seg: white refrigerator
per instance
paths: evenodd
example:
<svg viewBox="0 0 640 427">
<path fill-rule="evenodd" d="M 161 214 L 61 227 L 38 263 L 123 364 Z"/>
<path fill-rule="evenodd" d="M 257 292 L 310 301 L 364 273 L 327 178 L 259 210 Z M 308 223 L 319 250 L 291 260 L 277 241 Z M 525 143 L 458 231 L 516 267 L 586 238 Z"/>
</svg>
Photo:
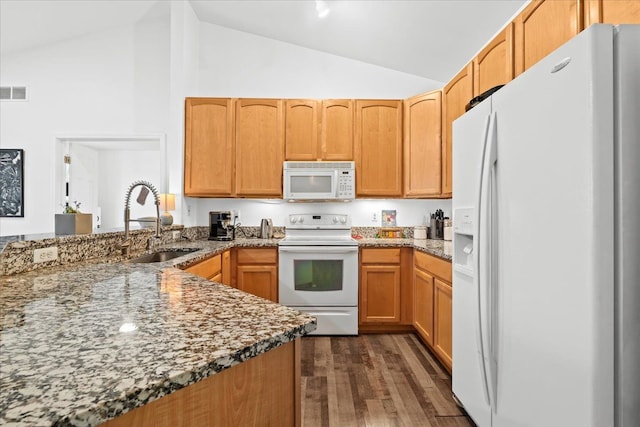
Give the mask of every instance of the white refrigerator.
<svg viewBox="0 0 640 427">
<path fill-rule="evenodd" d="M 453 394 L 479 427 L 614 427 L 640 427 L 640 184 L 640 25 L 616 26 L 601 24 L 589 27 L 453 123 Z"/>
</svg>

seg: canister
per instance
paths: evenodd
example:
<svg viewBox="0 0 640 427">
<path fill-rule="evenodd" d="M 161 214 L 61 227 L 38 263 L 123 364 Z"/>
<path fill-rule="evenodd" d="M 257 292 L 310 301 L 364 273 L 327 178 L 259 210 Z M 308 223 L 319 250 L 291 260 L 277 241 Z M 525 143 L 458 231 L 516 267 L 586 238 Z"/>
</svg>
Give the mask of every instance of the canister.
<svg viewBox="0 0 640 427">
<path fill-rule="evenodd" d="M 451 241 L 452 239 L 452 220 L 445 217 L 444 222 L 444 240 L 447 241 Z"/>
<path fill-rule="evenodd" d="M 426 230 L 426 226 L 422 225 L 420 225 L 414 227 L 414 239 L 422 239 L 422 240 L 426 239 L 427 232 Z"/>
</svg>

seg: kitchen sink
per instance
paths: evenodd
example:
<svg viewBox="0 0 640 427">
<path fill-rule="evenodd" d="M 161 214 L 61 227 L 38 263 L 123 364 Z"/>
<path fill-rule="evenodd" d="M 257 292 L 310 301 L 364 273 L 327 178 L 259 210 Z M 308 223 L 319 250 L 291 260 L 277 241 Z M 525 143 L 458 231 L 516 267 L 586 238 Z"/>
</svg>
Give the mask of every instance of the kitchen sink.
<svg viewBox="0 0 640 427">
<path fill-rule="evenodd" d="M 193 249 L 187 249 L 171 250 L 161 251 L 155 252 L 138 257 L 130 260 L 129 262 L 134 263 L 149 263 L 162 262 L 170 260 L 199 250 L 200 249 L 191 248 Z"/>
</svg>

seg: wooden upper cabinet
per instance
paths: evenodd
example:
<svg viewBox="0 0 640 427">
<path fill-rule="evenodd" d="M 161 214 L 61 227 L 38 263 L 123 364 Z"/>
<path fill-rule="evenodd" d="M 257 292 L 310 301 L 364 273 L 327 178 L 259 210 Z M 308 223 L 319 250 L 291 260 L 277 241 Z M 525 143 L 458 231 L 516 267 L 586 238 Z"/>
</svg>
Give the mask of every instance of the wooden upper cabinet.
<svg viewBox="0 0 640 427">
<path fill-rule="evenodd" d="M 511 23 L 491 41 L 486 45 L 473 61 L 474 65 L 474 96 L 477 96 L 490 89 L 496 86 L 506 84 L 514 78 L 514 24 Z"/>
<path fill-rule="evenodd" d="M 334 100 L 321 100 L 321 133 L 320 131 L 322 159 L 332 161 L 352 161 L 354 158 L 354 100 Z"/>
<path fill-rule="evenodd" d="M 585 28 L 595 23 L 626 24 L 640 24 L 640 1 L 636 0 L 585 0 L 584 9 Z"/>
<path fill-rule="evenodd" d="M 515 18 L 515 56 L 516 75 L 520 74 L 566 42 L 582 30 L 582 17 L 580 0 L 534 0 Z"/>
<path fill-rule="evenodd" d="M 442 155 L 442 195 L 446 197 L 452 197 L 452 147 L 453 143 L 452 126 L 453 121 L 465 113 L 465 107 L 473 97 L 473 62 L 471 62 L 456 75 L 443 89 L 443 96 Z"/>
<path fill-rule="evenodd" d="M 232 100 L 227 98 L 186 98 L 185 103 L 185 141 L 184 164 L 184 192 L 186 196 L 231 196 L 233 192 L 234 148 L 234 113 Z"/>
<path fill-rule="evenodd" d="M 319 114 L 318 101 L 314 100 L 285 100 L 285 120 L 286 124 L 285 143 L 285 160 L 315 160 L 319 159 L 321 154 L 319 148 L 319 128 L 318 124 Z"/>
<path fill-rule="evenodd" d="M 356 195 L 360 197 L 376 196 L 402 196 L 402 100 L 356 100 L 356 106 L 355 143 Z"/>
<path fill-rule="evenodd" d="M 282 197 L 282 179 L 284 155 L 284 126 L 283 103 L 281 99 L 237 99 L 236 104 L 236 128 L 236 194 L 240 196 L 257 197 L 263 196 L 272 197 Z"/>
<path fill-rule="evenodd" d="M 439 90 L 409 98 L 405 100 L 404 111 L 404 194 L 409 197 L 439 196 L 441 192 L 441 151 L 442 147 L 441 132 L 441 91 Z"/>
</svg>

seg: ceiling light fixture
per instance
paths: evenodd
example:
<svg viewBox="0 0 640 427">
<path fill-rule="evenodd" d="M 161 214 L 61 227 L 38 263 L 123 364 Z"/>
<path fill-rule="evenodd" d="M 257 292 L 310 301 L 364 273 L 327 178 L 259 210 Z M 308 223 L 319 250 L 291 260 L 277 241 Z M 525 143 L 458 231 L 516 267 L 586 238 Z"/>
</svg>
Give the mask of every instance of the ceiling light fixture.
<svg viewBox="0 0 640 427">
<path fill-rule="evenodd" d="M 316 6 L 316 11 L 318 15 L 318 18 L 325 18 L 329 15 L 330 11 L 330 9 L 326 1 L 322 0 L 315 0 Z"/>
</svg>

